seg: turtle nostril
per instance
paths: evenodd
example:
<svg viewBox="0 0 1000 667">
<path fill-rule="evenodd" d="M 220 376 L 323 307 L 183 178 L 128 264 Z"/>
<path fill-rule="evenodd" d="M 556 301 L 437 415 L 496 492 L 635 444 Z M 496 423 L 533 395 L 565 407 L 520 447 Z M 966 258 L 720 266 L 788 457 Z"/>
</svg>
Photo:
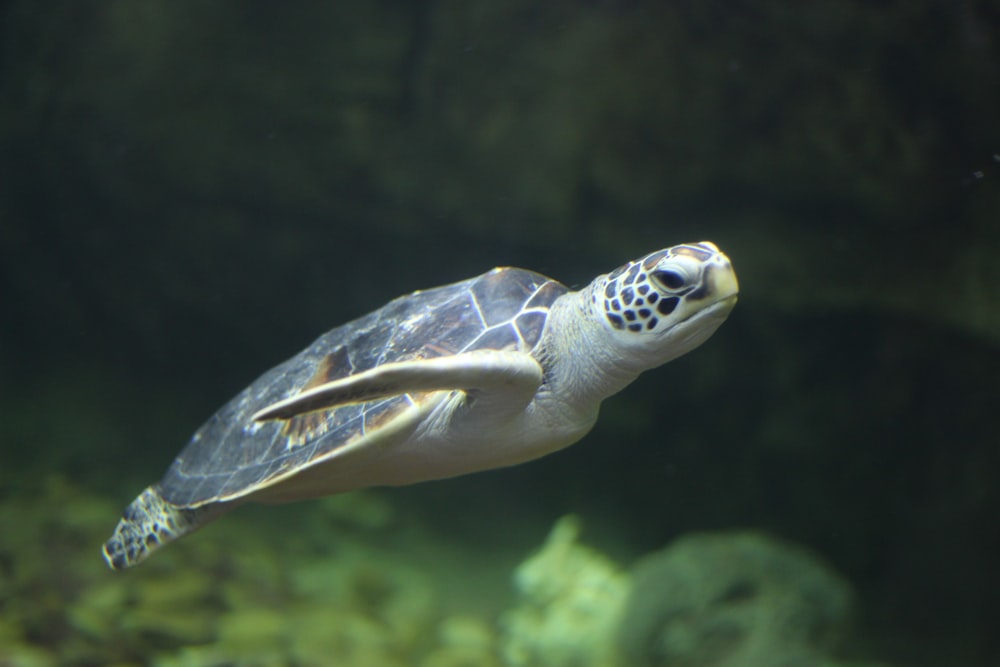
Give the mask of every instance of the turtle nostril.
<svg viewBox="0 0 1000 667">
<path fill-rule="evenodd" d="M 683 275 L 677 272 L 669 270 L 654 271 L 654 277 L 662 284 L 669 289 L 675 290 L 679 289 L 685 285 L 685 280 Z"/>
</svg>

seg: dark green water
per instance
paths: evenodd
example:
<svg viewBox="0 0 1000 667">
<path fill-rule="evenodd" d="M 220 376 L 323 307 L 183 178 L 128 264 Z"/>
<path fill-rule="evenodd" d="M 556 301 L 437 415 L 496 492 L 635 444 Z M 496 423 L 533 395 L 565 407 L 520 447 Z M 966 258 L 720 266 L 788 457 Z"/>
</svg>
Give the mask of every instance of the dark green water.
<svg viewBox="0 0 1000 667">
<path fill-rule="evenodd" d="M 1000 263 L 1000 12 L 989 2 L 522 2 L 458 4 L 424 2 L 332 3 L 0 2 L 0 665 L 611 665 L 595 652 L 574 662 L 550 647 L 576 630 L 537 620 L 538 637 L 526 638 L 509 610 L 532 608 L 512 574 L 566 513 L 582 518 L 582 541 L 607 557 L 623 581 L 639 559 L 696 532 L 752 530 L 804 547 L 826 574 L 807 579 L 768 577 L 718 593 L 734 626 L 687 641 L 683 663 L 648 600 L 630 606 L 630 629 L 594 614 L 631 665 L 759 664 L 737 653 L 755 627 L 740 610 L 770 604 L 817 625 L 794 648 L 797 664 L 986 666 L 1000 662 L 996 633 L 1000 551 Z M 499 264 L 535 269 L 575 287 L 655 247 L 712 239 L 732 258 L 743 289 L 735 312 L 705 347 L 643 377 L 608 403 L 594 432 L 566 451 L 522 467 L 351 498 L 240 510 L 123 576 L 106 571 L 99 550 L 129 499 L 159 476 L 203 420 L 251 380 L 325 331 L 407 292 L 470 277 Z M 851 599 L 850 612 L 821 614 L 833 590 Z M 722 581 L 753 557 L 735 556 L 717 567 Z M 778 632 L 769 664 L 787 657 Z M 664 605 L 684 597 L 664 584 Z"/>
</svg>

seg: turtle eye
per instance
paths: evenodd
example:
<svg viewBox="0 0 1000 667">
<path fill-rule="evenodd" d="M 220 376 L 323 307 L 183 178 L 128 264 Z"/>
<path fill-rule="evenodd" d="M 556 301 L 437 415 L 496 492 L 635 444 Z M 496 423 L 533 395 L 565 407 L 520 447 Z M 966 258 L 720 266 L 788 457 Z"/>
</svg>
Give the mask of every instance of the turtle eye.
<svg viewBox="0 0 1000 667">
<path fill-rule="evenodd" d="M 672 270 L 661 270 L 654 271 L 652 275 L 655 280 L 669 290 L 678 290 L 685 286 L 686 282 L 686 276 L 679 272 Z"/>
</svg>

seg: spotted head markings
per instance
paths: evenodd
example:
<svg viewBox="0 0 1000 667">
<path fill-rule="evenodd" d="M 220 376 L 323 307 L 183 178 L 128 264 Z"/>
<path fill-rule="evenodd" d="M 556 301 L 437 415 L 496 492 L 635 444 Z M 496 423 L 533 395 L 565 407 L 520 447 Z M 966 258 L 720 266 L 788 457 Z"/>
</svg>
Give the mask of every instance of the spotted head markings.
<svg viewBox="0 0 1000 667">
<path fill-rule="evenodd" d="M 661 262 L 668 257 L 686 256 L 701 262 L 707 262 L 713 255 L 710 251 L 696 246 L 680 246 L 652 254 L 641 260 L 631 262 L 609 273 L 604 289 L 604 311 L 613 328 L 635 332 L 655 329 L 661 318 L 672 314 L 683 298 L 702 298 L 706 289 L 709 264 L 697 281 L 688 285 L 684 275 L 669 269 L 657 270 Z"/>
</svg>

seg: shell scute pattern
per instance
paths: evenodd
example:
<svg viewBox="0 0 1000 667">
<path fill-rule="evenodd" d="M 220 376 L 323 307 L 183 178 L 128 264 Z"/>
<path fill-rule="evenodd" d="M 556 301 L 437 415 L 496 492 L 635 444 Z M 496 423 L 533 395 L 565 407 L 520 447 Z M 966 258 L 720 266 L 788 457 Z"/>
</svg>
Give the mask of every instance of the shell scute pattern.
<svg viewBox="0 0 1000 667">
<path fill-rule="evenodd" d="M 511 269 L 496 269 L 484 275 L 473 285 L 470 291 L 475 306 L 485 326 L 490 327 L 510 320 L 521 311 L 531 294 L 526 290 L 527 286 L 517 281 L 508 280 Z"/>
<path fill-rule="evenodd" d="M 561 284 L 528 270 L 503 268 L 466 281 L 400 297 L 380 309 L 326 333 L 299 354 L 264 374 L 217 412 L 196 433 L 158 484 L 163 498 L 176 505 L 190 507 L 241 496 L 278 477 L 327 456 L 398 417 L 406 409 L 421 403 L 427 395 L 401 395 L 298 416 L 286 422 L 254 422 L 250 417 L 264 407 L 309 388 L 390 362 L 447 355 L 469 350 L 511 348 L 532 352 L 542 335 L 549 306 L 568 289 Z"/>
<path fill-rule="evenodd" d="M 527 347 L 534 348 L 537 344 L 542 335 L 547 318 L 547 312 L 534 311 L 524 313 L 518 316 L 515 321 L 515 325 Z"/>
<path fill-rule="evenodd" d="M 492 327 L 476 338 L 475 345 L 471 349 L 494 349 L 498 350 L 515 349 L 519 348 L 520 336 L 517 328 L 511 322 L 507 322 L 501 325 Z"/>
<path fill-rule="evenodd" d="M 566 287 L 560 283 L 552 280 L 548 280 L 544 284 L 539 287 L 527 302 L 525 309 L 526 311 L 541 310 L 546 312 L 553 302 L 560 296 L 568 291 Z"/>
</svg>

